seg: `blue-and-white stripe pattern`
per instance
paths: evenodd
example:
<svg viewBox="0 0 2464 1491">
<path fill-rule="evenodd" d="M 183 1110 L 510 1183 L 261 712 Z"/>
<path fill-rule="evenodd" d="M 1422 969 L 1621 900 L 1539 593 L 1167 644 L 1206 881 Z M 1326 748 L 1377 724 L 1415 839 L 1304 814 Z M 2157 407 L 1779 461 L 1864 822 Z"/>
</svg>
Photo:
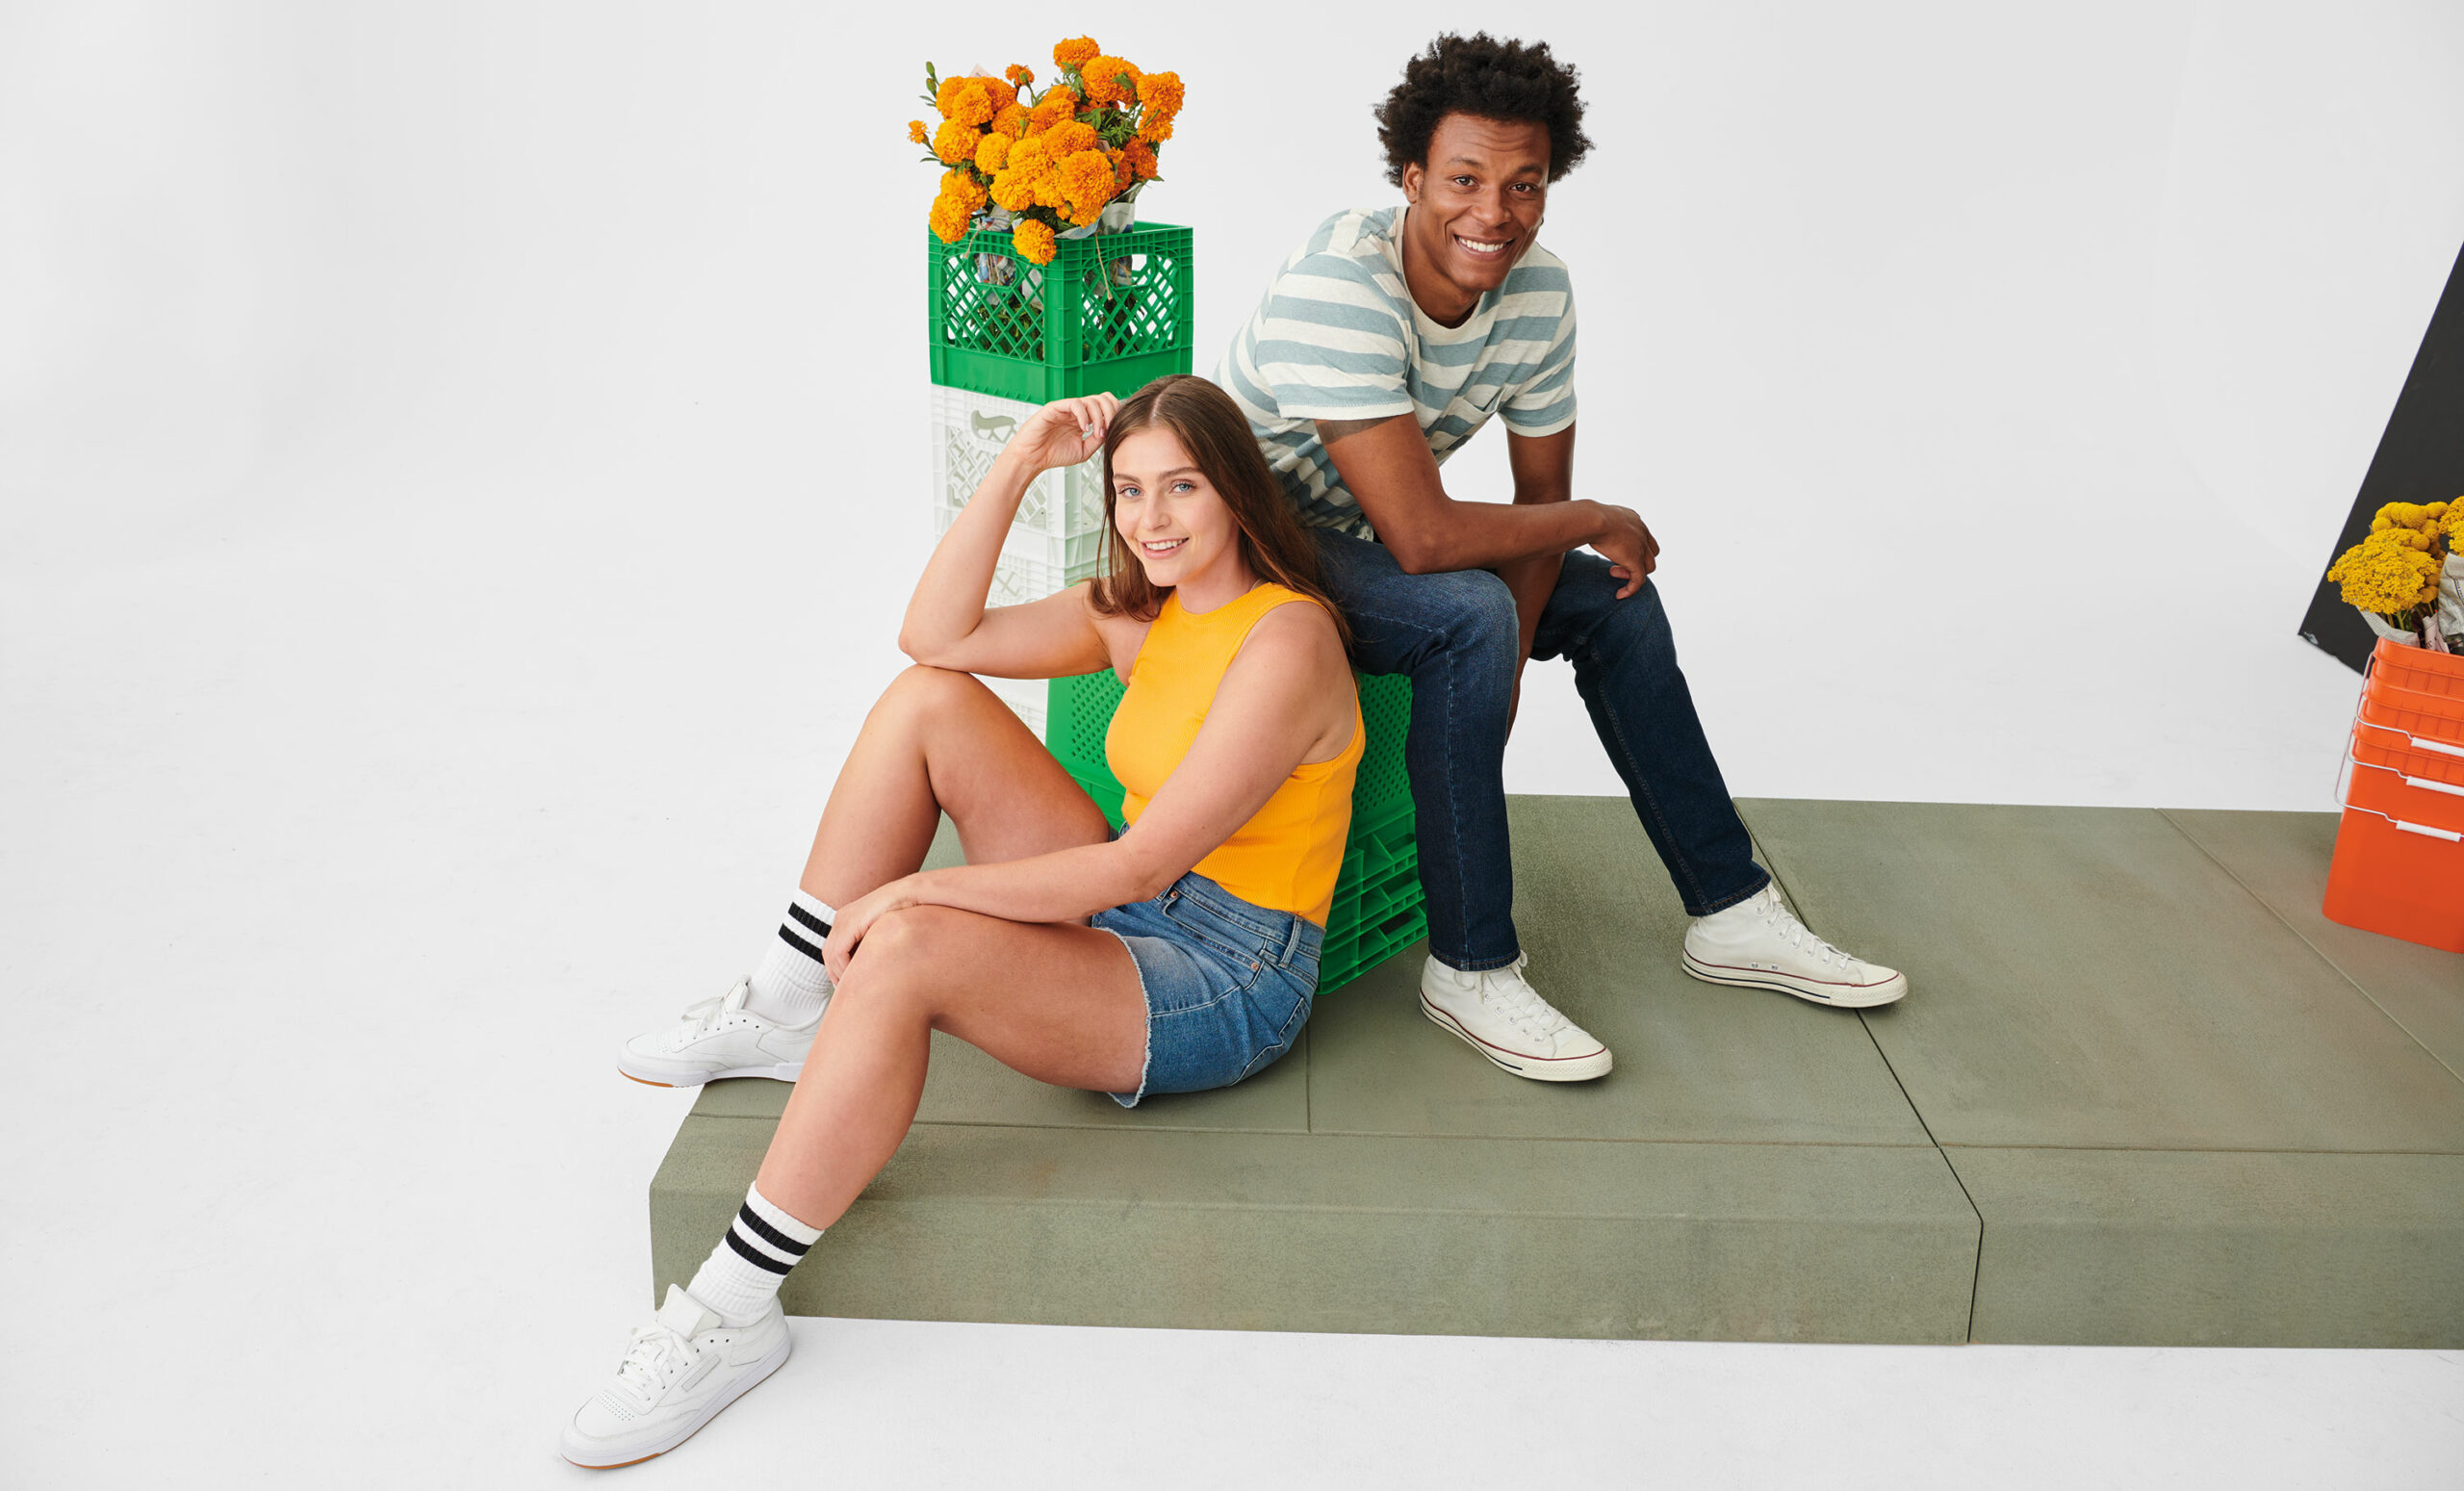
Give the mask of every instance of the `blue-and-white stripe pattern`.
<svg viewBox="0 0 2464 1491">
<path fill-rule="evenodd" d="M 1438 463 L 1501 411 L 1513 432 L 1532 436 L 1555 433 L 1574 423 L 1575 314 L 1567 267 L 1542 245 L 1531 245 L 1499 290 L 1484 296 L 1461 326 L 1445 328 L 1418 310 L 1405 285 L 1398 230 L 1403 208 L 1341 212 L 1320 226 L 1288 260 L 1222 359 L 1216 379 L 1237 401 L 1305 524 L 1374 536 L 1325 453 L 1315 422 L 1373 420 L 1412 413 Z"/>
</svg>

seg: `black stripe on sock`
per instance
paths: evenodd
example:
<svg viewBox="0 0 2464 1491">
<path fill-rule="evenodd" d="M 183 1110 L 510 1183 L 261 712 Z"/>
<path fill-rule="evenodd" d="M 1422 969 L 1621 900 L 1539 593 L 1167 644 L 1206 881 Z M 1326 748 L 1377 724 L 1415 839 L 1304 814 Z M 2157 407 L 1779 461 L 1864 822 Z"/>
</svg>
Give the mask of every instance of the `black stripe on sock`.
<svg viewBox="0 0 2464 1491">
<path fill-rule="evenodd" d="M 742 1257 L 761 1268 L 778 1274 L 783 1275 L 789 1272 L 794 1265 L 783 1263 L 757 1249 L 740 1238 L 732 1226 L 726 1237 L 726 1243 Z"/>
<path fill-rule="evenodd" d="M 822 948 L 805 939 L 791 927 L 783 923 L 779 930 L 780 938 L 819 965 L 825 962 Z"/>
<path fill-rule="evenodd" d="M 801 1257 L 808 1251 L 809 1245 L 795 1242 L 768 1223 L 757 1214 L 750 1211 L 749 1204 L 740 1207 L 738 1221 L 752 1235 L 783 1251 Z"/>
<path fill-rule="evenodd" d="M 832 931 L 832 924 L 817 917 L 791 902 L 788 908 L 790 917 L 822 938 L 827 938 Z"/>
</svg>

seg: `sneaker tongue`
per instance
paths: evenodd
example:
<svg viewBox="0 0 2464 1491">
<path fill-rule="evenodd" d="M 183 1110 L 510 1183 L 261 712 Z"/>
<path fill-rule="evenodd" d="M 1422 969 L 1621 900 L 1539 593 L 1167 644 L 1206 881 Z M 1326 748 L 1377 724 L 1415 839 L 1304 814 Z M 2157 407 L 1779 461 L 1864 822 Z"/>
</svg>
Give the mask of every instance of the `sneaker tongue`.
<svg viewBox="0 0 2464 1491">
<path fill-rule="evenodd" d="M 723 1323 L 720 1318 L 684 1291 L 681 1286 L 671 1284 L 665 1302 L 654 1317 L 658 1324 L 672 1330 L 688 1341 L 704 1330 L 715 1328 Z"/>
</svg>

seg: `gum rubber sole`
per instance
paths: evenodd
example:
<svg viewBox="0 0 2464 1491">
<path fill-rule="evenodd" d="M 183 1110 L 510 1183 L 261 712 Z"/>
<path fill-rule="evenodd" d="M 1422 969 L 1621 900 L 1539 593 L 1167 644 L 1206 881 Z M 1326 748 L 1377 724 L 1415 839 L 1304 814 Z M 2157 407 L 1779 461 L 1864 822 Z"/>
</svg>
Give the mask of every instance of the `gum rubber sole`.
<svg viewBox="0 0 2464 1491">
<path fill-rule="evenodd" d="M 1731 987 L 1751 988 L 1787 993 L 1814 1004 L 1846 1009 L 1875 1008 L 1896 1002 L 1908 992 L 1908 983 L 1903 973 L 1874 986 L 1821 985 L 1810 981 L 1796 981 L 1780 974 L 1722 967 L 1700 963 L 1688 952 L 1681 952 L 1682 969 L 1699 981 Z"/>
<path fill-rule="evenodd" d="M 792 1337 L 785 1337 L 772 1356 L 757 1364 L 747 1378 L 724 1396 L 715 1400 L 681 1431 L 654 1450 L 629 1459 L 597 1464 L 574 1460 L 570 1454 L 562 1455 L 569 1463 L 584 1469 L 599 1470 L 616 1469 L 644 1462 L 672 1451 L 689 1439 L 726 1408 L 784 1365 L 792 1350 Z"/>
<path fill-rule="evenodd" d="M 1426 1018 L 1457 1037 L 1503 1070 L 1530 1080 L 1560 1082 L 1588 1081 L 1606 1074 L 1613 1067 L 1613 1056 L 1605 1047 L 1591 1056 L 1568 1059 L 1539 1058 L 1502 1052 L 1476 1038 L 1452 1018 L 1429 1003 L 1424 993 L 1419 1004 Z"/>
<path fill-rule="evenodd" d="M 697 1087 L 710 1082 L 742 1078 L 762 1078 L 793 1083 L 800 1077 L 803 1063 L 730 1068 L 705 1074 L 672 1073 L 676 1080 L 664 1081 L 629 1070 L 621 1062 L 616 1066 L 620 1075 L 643 1085 L 674 1089 Z"/>
</svg>

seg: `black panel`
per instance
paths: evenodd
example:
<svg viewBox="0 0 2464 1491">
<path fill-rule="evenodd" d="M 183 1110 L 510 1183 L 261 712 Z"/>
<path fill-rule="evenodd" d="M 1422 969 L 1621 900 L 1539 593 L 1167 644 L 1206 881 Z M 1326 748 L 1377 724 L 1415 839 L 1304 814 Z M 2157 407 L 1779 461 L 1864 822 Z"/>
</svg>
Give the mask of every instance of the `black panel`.
<svg viewBox="0 0 2464 1491">
<path fill-rule="evenodd" d="M 2336 556 L 2366 535 L 2373 513 L 2391 501 L 2424 503 L 2464 497 L 2464 253 L 2460 253 L 2352 508 L 2344 531 L 2323 568 L 2321 580 L 2299 629 L 2301 636 L 2359 671 L 2374 645 L 2374 637 L 2358 614 L 2323 578 Z"/>
</svg>

